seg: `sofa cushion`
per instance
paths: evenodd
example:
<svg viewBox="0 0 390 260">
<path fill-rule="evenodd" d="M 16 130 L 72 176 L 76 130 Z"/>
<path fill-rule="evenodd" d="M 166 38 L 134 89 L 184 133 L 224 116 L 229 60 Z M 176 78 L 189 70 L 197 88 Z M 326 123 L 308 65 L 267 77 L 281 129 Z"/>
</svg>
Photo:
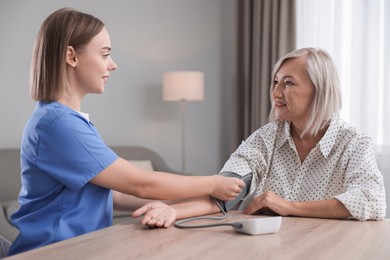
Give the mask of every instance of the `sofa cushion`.
<svg viewBox="0 0 390 260">
<path fill-rule="evenodd" d="M 12 200 L 8 201 L 2 202 L 2 206 L 6 216 L 9 221 L 10 219 L 12 214 L 16 212 L 19 208 L 19 204 L 17 200 Z"/>
<path fill-rule="evenodd" d="M 0 202 L 16 199 L 18 195 L 21 188 L 20 167 L 20 149 L 0 149 Z"/>
<path fill-rule="evenodd" d="M 135 166 L 141 169 L 145 170 L 152 171 L 154 170 L 152 164 L 150 160 L 129 160 L 130 163 Z"/>
<path fill-rule="evenodd" d="M 19 208 L 18 201 L 16 200 L 12 200 L 10 201 L 5 201 L 0 203 L 1 210 L 0 213 L 0 234 L 7 239 L 12 242 L 16 237 L 19 232 L 15 227 L 10 224 L 10 218 L 13 213 Z"/>
</svg>

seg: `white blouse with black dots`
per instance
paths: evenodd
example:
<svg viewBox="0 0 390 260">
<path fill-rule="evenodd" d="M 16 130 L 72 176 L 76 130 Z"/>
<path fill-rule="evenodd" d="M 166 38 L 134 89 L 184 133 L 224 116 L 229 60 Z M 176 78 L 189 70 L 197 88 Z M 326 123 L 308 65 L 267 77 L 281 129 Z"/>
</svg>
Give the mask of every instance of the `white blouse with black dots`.
<svg viewBox="0 0 390 260">
<path fill-rule="evenodd" d="M 265 191 L 270 190 L 290 201 L 315 201 L 335 198 L 342 202 L 354 218 L 362 221 L 370 219 L 375 220 L 380 220 L 384 218 L 386 211 L 386 204 L 383 177 L 377 167 L 372 139 L 366 135 L 358 132 L 339 119 L 333 119 L 326 133 L 317 145 L 310 152 L 301 164 L 296 148 L 290 133 L 290 122 L 280 121 L 271 122 L 254 132 L 248 139 L 244 141 L 225 164 L 221 172 L 234 172 L 242 176 L 251 172 L 255 173 L 249 193 L 255 192 L 257 196 Z"/>
</svg>

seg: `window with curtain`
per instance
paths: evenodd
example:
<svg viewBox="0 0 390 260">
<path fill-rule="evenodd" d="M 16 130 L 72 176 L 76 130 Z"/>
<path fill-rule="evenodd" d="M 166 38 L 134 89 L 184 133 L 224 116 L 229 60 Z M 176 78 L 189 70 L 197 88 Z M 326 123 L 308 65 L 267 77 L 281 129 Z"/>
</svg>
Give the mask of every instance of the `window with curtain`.
<svg viewBox="0 0 390 260">
<path fill-rule="evenodd" d="M 297 48 L 308 47 L 319 47 L 329 52 L 335 61 L 338 70 L 342 88 L 343 98 L 343 105 L 341 116 L 345 121 L 372 137 L 376 145 L 376 153 L 378 165 L 384 178 L 387 204 L 390 200 L 390 87 L 390 1 L 386 0 L 296 0 Z M 387 217 L 390 217 L 390 207 L 387 206 Z"/>
<path fill-rule="evenodd" d="M 366 133 L 372 137 L 376 145 L 378 157 L 383 172 L 385 167 L 388 173 L 390 163 L 383 160 L 390 155 L 390 45 L 390 1 L 383 0 L 296 0 L 297 16 L 297 48 L 306 47 L 319 47 L 329 52 L 334 59 L 338 70 L 342 88 L 343 98 L 343 106 L 341 117 L 353 126 Z"/>
</svg>

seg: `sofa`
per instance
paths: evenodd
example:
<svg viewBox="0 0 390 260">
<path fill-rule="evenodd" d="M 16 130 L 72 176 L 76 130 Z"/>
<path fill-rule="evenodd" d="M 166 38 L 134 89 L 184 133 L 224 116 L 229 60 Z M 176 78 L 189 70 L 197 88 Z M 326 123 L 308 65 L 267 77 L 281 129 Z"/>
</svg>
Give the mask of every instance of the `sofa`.
<svg viewBox="0 0 390 260">
<path fill-rule="evenodd" d="M 12 242 L 16 237 L 18 233 L 17 229 L 11 225 L 9 221 L 10 217 L 19 207 L 17 200 L 21 185 L 20 176 L 20 149 L 14 148 L 9 149 L 0 149 L 0 231 L 0 235 Z M 160 156 L 155 152 L 147 148 L 135 146 L 111 146 L 111 149 L 115 151 L 118 156 L 128 160 L 139 167 L 152 169 L 157 171 L 161 171 L 174 173 L 178 173 L 178 172 L 170 168 Z M 115 211 L 113 222 L 115 224 L 126 221 L 130 221 L 131 217 L 127 212 L 119 212 Z"/>
</svg>

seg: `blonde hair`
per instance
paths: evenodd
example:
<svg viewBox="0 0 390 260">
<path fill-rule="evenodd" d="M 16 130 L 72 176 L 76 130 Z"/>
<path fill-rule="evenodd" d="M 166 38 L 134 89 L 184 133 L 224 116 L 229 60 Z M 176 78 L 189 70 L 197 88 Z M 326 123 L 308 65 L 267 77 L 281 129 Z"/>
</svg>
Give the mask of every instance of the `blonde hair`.
<svg viewBox="0 0 390 260">
<path fill-rule="evenodd" d="M 66 73 L 66 57 L 67 47 L 71 46 L 76 50 L 82 50 L 91 40 L 95 36 L 102 30 L 104 26 L 103 22 L 89 14 L 82 13 L 76 10 L 69 8 L 62 8 L 49 15 L 42 24 L 37 36 L 34 48 L 31 66 L 30 83 L 30 93 L 32 99 L 38 101 L 51 102 L 57 99 L 60 93 L 69 92 L 69 88 Z"/>
<path fill-rule="evenodd" d="M 277 72 L 286 60 L 300 57 L 304 57 L 306 64 L 306 69 L 310 79 L 315 89 L 314 96 L 309 113 L 309 118 L 303 131 L 302 136 L 307 133 L 311 135 L 315 135 L 324 127 L 329 124 L 330 120 L 334 117 L 338 117 L 342 104 L 340 84 L 337 71 L 332 58 L 327 52 L 321 49 L 309 48 L 302 48 L 291 52 L 279 59 L 279 61 L 274 66 L 272 74 L 272 83 Z M 269 117 L 270 121 L 274 121 L 275 119 L 274 107 L 272 106 Z M 271 84 L 270 89 L 270 93 L 272 93 L 275 84 Z M 273 100 L 271 96 L 271 102 L 273 105 Z"/>
</svg>

